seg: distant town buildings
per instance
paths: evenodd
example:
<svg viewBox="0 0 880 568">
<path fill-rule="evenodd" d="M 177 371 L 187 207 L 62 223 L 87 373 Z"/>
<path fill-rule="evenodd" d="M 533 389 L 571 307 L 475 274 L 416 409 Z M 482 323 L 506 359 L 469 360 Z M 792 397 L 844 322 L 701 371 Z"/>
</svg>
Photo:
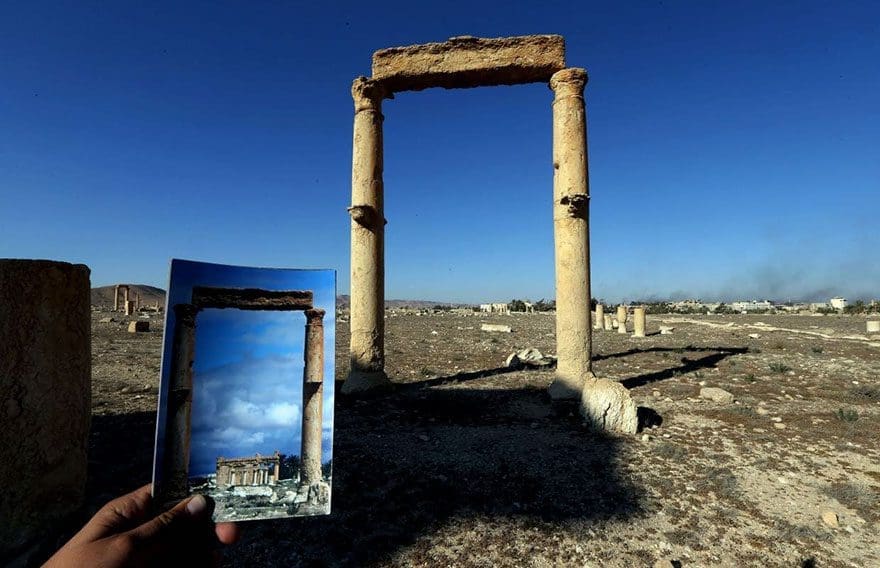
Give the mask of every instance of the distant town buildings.
<svg viewBox="0 0 880 568">
<path fill-rule="evenodd" d="M 847 304 L 847 299 L 840 297 L 830 298 L 830 304 L 833 309 L 842 310 L 846 308 Z"/>
</svg>

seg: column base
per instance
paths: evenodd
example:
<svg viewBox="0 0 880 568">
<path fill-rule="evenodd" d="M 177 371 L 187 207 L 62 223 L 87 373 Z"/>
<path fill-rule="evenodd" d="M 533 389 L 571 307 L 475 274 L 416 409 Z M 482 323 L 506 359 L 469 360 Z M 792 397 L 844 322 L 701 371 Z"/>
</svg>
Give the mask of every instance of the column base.
<svg viewBox="0 0 880 568">
<path fill-rule="evenodd" d="M 341 391 L 344 394 L 348 394 L 366 391 L 385 386 L 390 385 L 391 383 L 384 371 L 356 371 L 352 370 L 342 386 Z"/>
<path fill-rule="evenodd" d="M 591 372 L 587 372 L 584 378 L 577 378 L 565 377 L 557 375 L 554 380 L 548 388 L 548 392 L 552 400 L 580 400 L 581 398 L 586 379 L 596 379 L 595 375 Z"/>
</svg>

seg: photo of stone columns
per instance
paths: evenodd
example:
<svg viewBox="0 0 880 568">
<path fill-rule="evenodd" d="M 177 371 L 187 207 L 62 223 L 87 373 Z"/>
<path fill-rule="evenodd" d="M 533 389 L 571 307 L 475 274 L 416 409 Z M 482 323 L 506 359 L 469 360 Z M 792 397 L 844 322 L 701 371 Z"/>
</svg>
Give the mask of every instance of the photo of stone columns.
<svg viewBox="0 0 880 568">
<path fill-rule="evenodd" d="M 335 312 L 335 272 L 331 270 L 290 270 L 237 267 L 176 260 L 172 262 L 164 342 L 154 470 L 154 494 L 164 507 L 197 492 L 215 500 L 214 521 L 243 520 L 329 514 L 331 485 Z"/>
</svg>

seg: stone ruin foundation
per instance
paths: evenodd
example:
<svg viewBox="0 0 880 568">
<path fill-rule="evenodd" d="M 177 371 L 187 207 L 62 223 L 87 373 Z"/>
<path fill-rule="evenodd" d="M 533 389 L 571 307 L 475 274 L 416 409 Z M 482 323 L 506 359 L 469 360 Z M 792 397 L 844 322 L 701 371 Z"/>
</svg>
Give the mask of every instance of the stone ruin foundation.
<svg viewBox="0 0 880 568">
<path fill-rule="evenodd" d="M 4 460 L 0 465 L 0 557 L 13 563 L 28 564 L 28 557 L 43 553 L 37 549 L 51 527 L 63 525 L 64 518 L 78 511 L 84 495 L 87 465 L 87 446 L 91 414 L 91 359 L 90 272 L 88 266 L 43 260 L 22 260 L 0 259 L 0 399 L 3 403 L 0 439 Z"/>
<path fill-rule="evenodd" d="M 309 291 L 283 291 L 195 286 L 192 291 L 191 303 L 174 304 L 175 321 L 173 333 L 171 373 L 166 399 L 167 409 L 164 430 L 164 456 L 163 469 L 154 490 L 159 502 L 167 505 L 187 497 L 189 493 L 189 470 L 192 393 L 197 313 L 206 308 L 251 310 L 304 311 L 306 318 L 304 353 L 302 436 L 301 456 L 302 464 L 301 481 L 310 485 L 321 482 L 321 429 L 323 409 L 324 349 L 323 319 L 325 311 L 313 308 L 313 293 Z"/>
</svg>

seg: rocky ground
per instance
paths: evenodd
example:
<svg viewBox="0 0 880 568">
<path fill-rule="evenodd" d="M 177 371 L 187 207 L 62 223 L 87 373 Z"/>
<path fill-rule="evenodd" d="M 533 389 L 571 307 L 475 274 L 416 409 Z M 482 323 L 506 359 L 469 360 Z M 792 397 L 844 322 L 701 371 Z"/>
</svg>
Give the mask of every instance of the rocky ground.
<svg viewBox="0 0 880 568">
<path fill-rule="evenodd" d="M 503 365 L 510 352 L 529 347 L 554 353 L 553 315 L 476 316 L 444 314 L 418 316 L 390 313 L 387 322 L 387 369 L 396 385 L 384 392 L 337 398 L 332 515 L 248 523 L 241 543 L 225 552 L 226 565 L 353 566 L 649 566 L 660 559 L 687 566 L 880 566 L 880 340 L 865 341 L 865 318 L 838 316 L 649 316 L 649 335 L 661 324 L 676 327 L 673 334 L 636 339 L 613 332 L 594 333 L 595 374 L 623 382 L 640 406 L 656 411 L 660 424 L 629 437 L 585 431 L 574 407 L 551 403 L 546 393 L 553 370 L 509 370 Z M 88 502 L 93 511 L 111 497 L 150 481 L 162 322 L 152 318 L 150 333 L 127 333 L 125 321 L 102 323 L 108 312 L 94 312 L 93 425 Z M 345 378 L 348 327 L 343 316 L 337 324 L 337 380 Z M 703 387 L 718 387 L 732 394 L 733 402 L 700 398 Z M 480 332 L 483 322 L 511 325 L 513 334 Z"/>
</svg>

